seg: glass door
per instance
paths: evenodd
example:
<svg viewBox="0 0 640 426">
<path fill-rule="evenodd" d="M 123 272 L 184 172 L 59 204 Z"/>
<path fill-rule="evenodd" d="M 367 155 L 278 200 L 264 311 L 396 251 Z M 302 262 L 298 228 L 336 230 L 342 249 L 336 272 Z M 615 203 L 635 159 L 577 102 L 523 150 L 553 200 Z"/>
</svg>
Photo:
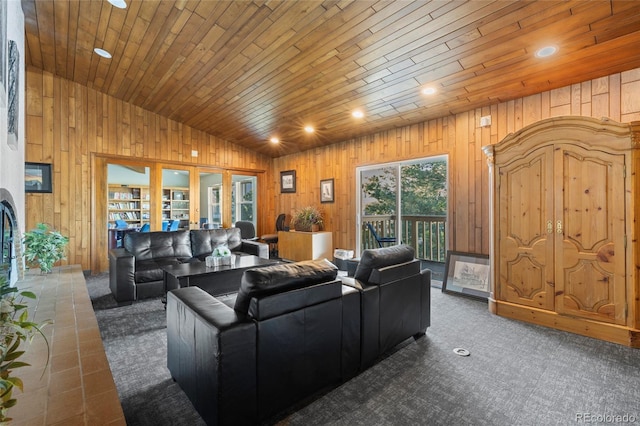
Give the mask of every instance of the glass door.
<svg viewBox="0 0 640 426">
<path fill-rule="evenodd" d="M 232 225 L 239 221 L 251 221 L 257 228 L 257 205 L 256 201 L 257 181 L 257 177 L 250 175 L 232 175 Z"/>
<path fill-rule="evenodd" d="M 446 261 L 446 240 L 447 188 L 447 162 L 445 157 L 436 157 L 413 163 L 404 163 L 400 165 L 401 197 L 401 210 L 400 233 L 402 242 L 414 247 L 418 258 L 441 262 Z"/>
<path fill-rule="evenodd" d="M 114 164 L 108 164 L 107 168 L 108 196 L 107 194 L 108 220 L 109 228 L 125 229 L 130 228 L 138 229 L 150 222 L 150 193 L 149 189 L 150 175 L 150 168 L 142 166 Z"/>
<path fill-rule="evenodd" d="M 199 210 L 200 214 L 199 221 L 200 228 L 214 229 L 221 228 L 223 221 L 223 208 L 224 204 L 223 182 L 223 174 L 203 171 L 199 172 L 200 180 L 200 203 Z"/>
<path fill-rule="evenodd" d="M 180 229 L 189 229 L 192 223 L 190 220 L 191 209 L 190 174 L 189 170 L 173 169 L 167 169 L 163 168 L 162 173 L 162 229 L 172 231 Z"/>
<path fill-rule="evenodd" d="M 360 216 L 359 225 L 360 229 L 357 235 L 359 239 L 359 246 L 361 250 L 380 247 L 394 244 L 398 233 L 396 221 L 398 207 L 399 187 L 398 170 L 397 166 L 387 165 L 360 169 L 358 177 L 360 190 Z"/>
<path fill-rule="evenodd" d="M 440 262 L 444 262 L 446 254 L 447 179 L 447 156 L 439 156 L 424 159 L 358 168 L 356 179 L 360 191 L 357 242 L 360 252 L 365 249 L 374 248 L 403 243 L 413 246 L 416 251 L 416 257 Z"/>
<path fill-rule="evenodd" d="M 115 164 L 110 162 L 107 166 L 107 203 L 108 249 L 122 247 L 127 233 L 141 231 L 151 231 L 151 212 L 150 167 L 129 163 Z"/>
</svg>

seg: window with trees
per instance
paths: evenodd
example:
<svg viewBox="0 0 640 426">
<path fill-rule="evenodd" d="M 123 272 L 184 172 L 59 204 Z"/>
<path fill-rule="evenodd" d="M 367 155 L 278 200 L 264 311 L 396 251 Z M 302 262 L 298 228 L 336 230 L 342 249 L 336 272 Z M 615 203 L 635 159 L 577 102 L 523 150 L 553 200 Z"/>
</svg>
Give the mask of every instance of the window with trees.
<svg viewBox="0 0 640 426">
<path fill-rule="evenodd" d="M 360 217 L 359 224 L 359 246 L 361 250 L 400 242 L 411 245 L 416 249 L 416 257 L 437 261 L 444 261 L 446 252 L 447 180 L 447 156 L 439 156 L 424 159 L 358 168 L 357 173 L 358 184 L 361 189 L 359 204 Z"/>
</svg>

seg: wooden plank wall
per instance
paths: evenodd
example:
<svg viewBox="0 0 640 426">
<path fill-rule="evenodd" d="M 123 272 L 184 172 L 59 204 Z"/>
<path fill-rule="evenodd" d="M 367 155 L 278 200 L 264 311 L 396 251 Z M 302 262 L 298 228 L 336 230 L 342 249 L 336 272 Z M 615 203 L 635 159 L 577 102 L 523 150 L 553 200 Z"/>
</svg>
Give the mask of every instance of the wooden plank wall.
<svg viewBox="0 0 640 426">
<path fill-rule="evenodd" d="M 91 191 L 92 156 L 117 156 L 191 164 L 195 161 L 189 155 L 193 148 L 201 152 L 196 163 L 228 168 L 269 170 L 258 196 L 260 216 L 257 233 L 273 232 L 277 213 L 290 214 L 298 207 L 310 204 L 321 205 L 327 216 L 326 229 L 333 232 L 334 247 L 355 248 L 356 235 L 355 222 L 356 208 L 355 167 L 360 166 L 444 154 L 449 155 L 450 175 L 449 249 L 488 254 L 488 179 L 486 161 L 480 147 L 498 142 L 508 134 L 541 119 L 563 115 L 582 115 L 628 122 L 640 119 L 640 69 L 629 71 L 502 103 L 388 131 L 368 135 L 329 146 L 271 160 L 228 142 L 39 70 L 28 70 L 27 77 L 26 161 L 54 163 L 54 194 L 28 194 L 26 204 L 26 228 L 30 229 L 38 222 L 50 223 L 71 238 L 68 263 L 80 263 L 85 270 L 91 268 L 92 225 Z M 297 193 L 279 194 L 279 172 L 292 169 L 297 171 Z M 319 185 L 321 179 L 335 178 L 335 203 L 320 204 Z M 484 128 L 479 127 L 480 116 L 492 115 L 492 126 Z"/>
<path fill-rule="evenodd" d="M 333 231 L 334 246 L 338 248 L 355 248 L 356 234 L 355 224 L 356 206 L 355 168 L 361 166 L 445 154 L 449 155 L 449 250 L 489 254 L 488 168 L 481 147 L 499 142 L 507 135 L 537 121 L 554 116 L 580 115 L 598 118 L 607 117 L 613 120 L 626 123 L 640 119 L 640 69 L 621 73 L 474 110 L 458 113 L 445 118 L 430 120 L 420 124 L 365 136 L 326 147 L 275 159 L 273 173 L 273 187 L 278 188 L 279 171 L 296 169 L 298 177 L 296 194 L 273 194 L 273 201 L 278 211 L 290 214 L 298 207 L 314 203 L 324 208 L 327 218 L 327 229 Z M 334 178 L 336 201 L 332 204 L 319 204 L 319 180 Z M 492 126 L 479 127 L 480 116 L 492 115 Z"/>
<path fill-rule="evenodd" d="M 39 222 L 48 223 L 70 238 L 66 264 L 82 264 L 82 269 L 97 272 L 107 270 L 106 223 L 106 160 L 124 158 L 150 163 L 158 161 L 188 165 L 208 165 L 230 170 L 244 170 L 269 171 L 272 159 L 98 92 L 94 90 L 36 69 L 28 69 L 26 81 L 26 161 L 53 163 L 53 194 L 26 194 L 26 229 L 31 229 Z M 105 228 L 105 232 L 92 232 L 94 227 Z M 266 192 L 257 194 L 259 198 L 268 199 Z M 191 150 L 199 151 L 198 157 L 191 157 Z"/>
</svg>

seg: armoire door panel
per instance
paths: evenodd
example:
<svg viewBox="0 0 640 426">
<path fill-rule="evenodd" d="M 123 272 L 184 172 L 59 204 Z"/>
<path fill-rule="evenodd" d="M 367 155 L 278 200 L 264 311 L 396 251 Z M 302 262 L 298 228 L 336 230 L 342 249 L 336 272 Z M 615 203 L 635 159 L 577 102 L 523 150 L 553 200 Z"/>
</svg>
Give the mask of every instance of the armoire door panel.
<svg viewBox="0 0 640 426">
<path fill-rule="evenodd" d="M 556 292 L 556 312 L 602 321 L 624 324 L 626 319 L 624 314 L 626 295 L 625 258 L 624 237 L 625 233 L 624 176 L 624 156 L 594 150 L 590 151 L 576 146 L 571 146 L 557 152 L 556 161 L 562 165 L 562 182 L 556 182 L 556 186 L 563 189 L 555 200 L 556 214 L 562 220 L 563 230 L 557 237 L 558 256 L 556 260 L 556 276 L 563 279 L 557 279 Z"/>
<path fill-rule="evenodd" d="M 608 181 L 615 178 L 612 174 L 612 164 L 599 158 L 587 157 L 572 151 L 564 151 L 562 161 L 564 180 L 560 188 L 564 188 L 564 196 L 561 205 L 564 209 L 563 218 L 565 238 L 572 240 L 583 251 L 591 251 L 598 245 L 610 238 L 610 228 L 602 225 L 610 222 L 609 215 L 613 213 L 606 208 L 610 206 L 609 194 L 613 183 Z"/>
<path fill-rule="evenodd" d="M 547 268 L 530 255 L 520 254 L 514 259 L 505 261 L 505 269 L 500 268 L 505 271 L 505 276 L 501 278 L 506 285 L 503 288 L 502 299 L 517 302 L 544 309 L 548 309 L 547 304 L 550 291 L 544 275 Z"/>
<path fill-rule="evenodd" d="M 615 322 L 616 305 L 612 297 L 615 293 L 615 279 L 613 274 L 600 268 L 597 263 L 583 259 L 573 267 L 564 270 L 564 293 L 560 304 L 563 308 L 565 313 L 571 313 L 582 317 L 594 319 L 601 321 Z"/>
<path fill-rule="evenodd" d="M 541 213 L 541 209 L 545 207 L 546 190 L 544 181 L 547 177 L 546 165 L 547 161 L 544 155 L 539 155 L 529 161 L 522 163 L 516 163 L 512 166 L 501 167 L 501 182 L 505 182 L 501 189 L 502 200 L 506 208 L 504 212 L 508 214 L 505 230 L 508 236 L 517 240 L 519 245 L 525 247 L 529 246 L 536 240 L 546 234 L 545 217 Z"/>
<path fill-rule="evenodd" d="M 547 189 L 552 188 L 553 178 L 553 150 L 548 146 L 528 155 L 526 159 L 520 159 L 499 167 L 500 184 L 498 192 L 498 209 L 501 228 L 498 246 L 500 275 L 499 298 L 506 301 L 549 310 L 554 309 L 553 265 L 548 265 L 548 259 L 553 259 L 553 234 L 549 233 L 548 223 L 553 213 L 553 192 Z"/>
</svg>

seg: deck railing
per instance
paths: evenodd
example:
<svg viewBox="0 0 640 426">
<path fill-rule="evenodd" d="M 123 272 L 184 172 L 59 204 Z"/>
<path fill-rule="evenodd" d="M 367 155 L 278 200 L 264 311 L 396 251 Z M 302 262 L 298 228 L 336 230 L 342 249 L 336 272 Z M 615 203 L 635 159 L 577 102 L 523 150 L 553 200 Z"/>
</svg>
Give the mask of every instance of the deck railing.
<svg viewBox="0 0 640 426">
<path fill-rule="evenodd" d="M 401 236 L 399 240 L 396 235 L 396 217 L 387 215 L 363 216 L 361 233 L 362 249 L 379 247 L 373 235 L 367 227 L 367 223 L 371 223 L 379 237 L 396 237 L 396 241 L 413 246 L 416 252 L 416 258 L 438 262 L 445 262 L 446 258 L 446 216 L 432 215 L 427 216 L 415 215 L 401 217 Z"/>
</svg>

